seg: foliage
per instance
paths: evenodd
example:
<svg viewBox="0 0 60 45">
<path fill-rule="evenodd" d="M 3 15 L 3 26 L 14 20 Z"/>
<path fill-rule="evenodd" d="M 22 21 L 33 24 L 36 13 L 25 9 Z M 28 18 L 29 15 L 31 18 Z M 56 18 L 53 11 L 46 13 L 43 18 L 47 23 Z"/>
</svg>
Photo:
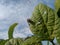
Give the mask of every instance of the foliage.
<svg viewBox="0 0 60 45">
<path fill-rule="evenodd" d="M 28 37 L 24 40 L 20 38 L 13 38 L 9 40 L 9 41 L 4 44 L 7 45 L 42 45 L 40 41 L 39 37 L 33 36 L 31 37 L 28 38 Z M 34 40 L 33 41 L 33 39 L 34 39 Z"/>
<path fill-rule="evenodd" d="M 9 40 L 1 40 L 0 43 L 0 45 L 5 45 L 5 43 Z"/>
<path fill-rule="evenodd" d="M 55 25 L 56 30 L 55 33 L 56 31 L 55 35 L 56 33 L 56 38 L 58 43 L 60 44 L 60 0 L 56 0 L 55 3 L 55 9 L 58 16 L 59 17 L 56 17 L 57 22 L 56 20 L 56 27 Z"/>
<path fill-rule="evenodd" d="M 14 29 L 18 23 L 14 23 L 14 24 L 10 26 L 8 33 L 8 35 L 9 39 L 13 38 L 13 33 Z"/>
<path fill-rule="evenodd" d="M 44 38 L 41 40 L 46 40 L 53 41 L 54 37 L 53 33 L 55 24 L 55 15 L 56 15 L 54 10 L 43 4 L 40 4 L 36 6 L 31 18 L 29 19 L 31 20 L 35 23 L 34 24 L 30 23 L 28 19 L 29 25 L 31 30 L 34 34 L 35 35 L 40 36 L 40 38 Z"/>
<path fill-rule="evenodd" d="M 24 41 L 20 38 L 13 38 L 11 39 L 4 44 L 6 45 L 22 45 L 20 44 Z"/>
<path fill-rule="evenodd" d="M 58 11 L 60 7 L 60 0 L 55 0 L 55 7 L 56 11 Z"/>
<path fill-rule="evenodd" d="M 31 30 L 34 35 L 30 37 L 24 38 L 26 39 L 18 38 L 13 38 L 13 34 L 14 30 L 18 23 L 15 23 L 10 26 L 8 31 L 8 35 L 9 39 L 5 40 L 0 40 L 0 45 L 42 45 L 41 41 L 47 40 L 48 41 L 48 45 L 49 45 L 49 41 L 54 45 L 55 45 L 53 41 L 56 36 L 56 38 L 58 43 L 60 44 L 60 34 L 59 36 L 60 32 L 60 4 L 59 6 L 60 0 L 56 0 L 55 3 L 55 9 L 56 10 L 52 9 L 46 5 L 42 4 L 41 3 L 36 6 L 30 19 L 27 20 L 30 28 Z"/>
<path fill-rule="evenodd" d="M 41 42 L 41 41 L 40 37 L 34 36 L 32 36 L 28 38 L 24 40 L 25 41 L 21 44 L 24 45 L 42 45 Z"/>
<path fill-rule="evenodd" d="M 5 40 L 1 40 L 0 43 L 0 45 L 5 45 L 5 43 L 11 39 L 12 37 L 13 39 L 13 33 L 14 29 L 17 24 L 18 23 L 14 23 L 14 24 L 10 26 L 8 33 L 9 39 Z"/>
</svg>

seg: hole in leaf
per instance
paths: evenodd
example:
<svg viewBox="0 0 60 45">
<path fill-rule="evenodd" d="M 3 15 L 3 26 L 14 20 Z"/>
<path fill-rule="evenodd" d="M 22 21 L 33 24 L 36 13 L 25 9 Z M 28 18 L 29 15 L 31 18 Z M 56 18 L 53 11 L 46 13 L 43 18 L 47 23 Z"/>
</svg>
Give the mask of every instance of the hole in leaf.
<svg viewBox="0 0 60 45">
<path fill-rule="evenodd" d="M 57 13 L 58 17 L 60 17 L 60 7 Z"/>
</svg>

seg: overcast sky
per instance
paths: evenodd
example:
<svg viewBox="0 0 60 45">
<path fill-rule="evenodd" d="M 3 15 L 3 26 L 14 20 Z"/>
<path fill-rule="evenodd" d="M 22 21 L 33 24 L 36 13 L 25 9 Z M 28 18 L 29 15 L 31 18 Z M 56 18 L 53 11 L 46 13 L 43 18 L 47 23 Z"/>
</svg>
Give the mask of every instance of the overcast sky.
<svg viewBox="0 0 60 45">
<path fill-rule="evenodd" d="M 39 3 L 41 2 L 47 5 L 52 8 L 54 8 L 54 0 L 0 0 L 0 39 L 7 39 L 8 38 L 8 34 L 7 36 L 9 26 L 16 22 L 19 23 L 17 27 L 15 28 L 14 35 L 12 35 L 16 38 L 17 37 L 25 37 L 33 35 L 32 34 L 32 32 L 30 30 L 26 20 L 27 20 L 28 17 L 29 19 L 32 14 L 32 10 L 33 11 L 35 6 Z"/>
</svg>

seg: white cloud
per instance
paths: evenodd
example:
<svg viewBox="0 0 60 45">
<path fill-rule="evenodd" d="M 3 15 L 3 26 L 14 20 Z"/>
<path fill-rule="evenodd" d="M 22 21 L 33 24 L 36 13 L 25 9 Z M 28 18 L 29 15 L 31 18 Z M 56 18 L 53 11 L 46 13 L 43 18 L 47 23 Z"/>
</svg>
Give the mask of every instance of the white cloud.
<svg viewBox="0 0 60 45">
<path fill-rule="evenodd" d="M 22 37 L 22 38 L 33 35 L 33 34 L 28 27 L 26 27 L 22 29 L 19 29 L 19 31 L 15 29 L 14 34 L 15 39 L 17 37 Z"/>
<path fill-rule="evenodd" d="M 7 32 L 0 32 L 0 39 L 8 39 L 8 37 Z"/>
<path fill-rule="evenodd" d="M 24 38 L 27 37 L 23 34 L 19 33 L 15 33 L 14 36 L 14 38 L 20 38 L 18 37 L 22 38 Z"/>
<path fill-rule="evenodd" d="M 6 15 L 7 13 L 6 9 L 8 9 L 2 5 L 0 5 L 0 20 L 1 20 L 7 17 L 9 15 Z"/>
<path fill-rule="evenodd" d="M 5 3 L 2 1 L 2 3 L 0 3 L 0 5 L 1 7 L 0 7 L 0 28 L 1 30 L 0 30 L 1 32 L 4 32 L 2 35 L 0 35 L 1 36 L 1 39 L 3 37 L 3 38 L 6 38 L 7 37 L 7 33 L 6 33 L 8 29 L 11 24 L 15 23 L 15 22 L 18 22 L 19 23 L 19 26 L 22 26 L 23 28 L 20 28 L 18 29 L 18 28 L 16 28 L 16 31 L 18 30 L 18 33 L 15 32 L 14 35 L 15 37 L 18 37 L 19 36 L 19 37 L 26 37 L 27 35 L 30 35 L 31 32 L 29 31 L 29 29 L 27 28 L 28 27 L 27 21 L 25 20 L 30 17 L 32 13 L 32 11 L 35 5 L 35 3 L 36 1 L 34 1 L 34 3 L 31 3 L 31 5 L 29 3 L 24 4 L 24 3 L 20 3 L 16 5 L 13 5 L 13 4 L 8 4 L 8 6 L 4 5 L 3 3 Z M 20 30 L 23 30 L 19 33 Z M 24 25 L 26 25 L 24 26 Z M 22 1 L 23 2 L 23 1 Z M 31 2 L 32 2 L 32 1 Z M 5 31 L 6 31 L 6 32 Z"/>
</svg>

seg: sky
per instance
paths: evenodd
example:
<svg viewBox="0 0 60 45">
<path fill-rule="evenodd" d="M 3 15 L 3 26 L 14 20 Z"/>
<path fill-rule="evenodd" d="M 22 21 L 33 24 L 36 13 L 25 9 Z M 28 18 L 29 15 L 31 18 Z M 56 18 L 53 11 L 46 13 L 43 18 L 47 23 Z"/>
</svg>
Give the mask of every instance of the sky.
<svg viewBox="0 0 60 45">
<path fill-rule="evenodd" d="M 27 21 L 27 19 L 31 17 L 33 11 L 35 6 L 40 3 L 43 3 L 54 9 L 54 0 L 0 0 L 0 39 L 8 39 L 8 32 L 9 26 L 16 22 L 18 23 L 18 24 L 15 29 L 14 34 L 13 33 L 14 38 L 21 37 L 22 38 L 33 35 L 34 34 L 30 31 Z"/>
</svg>

